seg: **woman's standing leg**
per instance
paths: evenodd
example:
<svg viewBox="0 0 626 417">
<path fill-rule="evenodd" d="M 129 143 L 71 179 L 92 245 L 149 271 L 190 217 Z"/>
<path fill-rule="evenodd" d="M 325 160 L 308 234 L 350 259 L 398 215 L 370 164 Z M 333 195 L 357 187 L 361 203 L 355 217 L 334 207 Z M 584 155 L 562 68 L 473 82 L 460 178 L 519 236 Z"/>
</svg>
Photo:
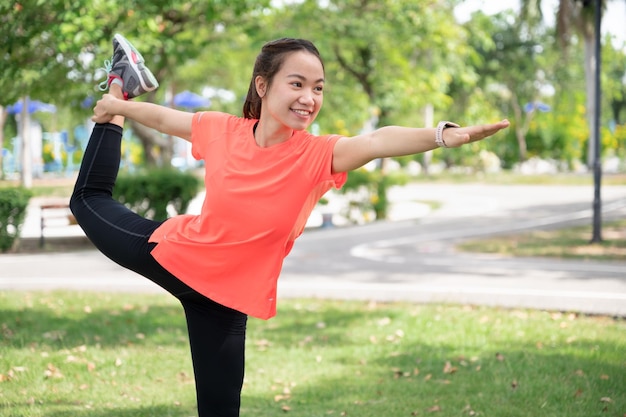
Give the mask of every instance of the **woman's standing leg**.
<svg viewBox="0 0 626 417">
<path fill-rule="evenodd" d="M 191 293 L 180 297 L 186 316 L 190 342 L 196 387 L 199 417 L 239 417 L 240 399 L 244 375 L 245 353 L 245 342 L 247 315 L 218 304 L 197 293 Z"/>
</svg>

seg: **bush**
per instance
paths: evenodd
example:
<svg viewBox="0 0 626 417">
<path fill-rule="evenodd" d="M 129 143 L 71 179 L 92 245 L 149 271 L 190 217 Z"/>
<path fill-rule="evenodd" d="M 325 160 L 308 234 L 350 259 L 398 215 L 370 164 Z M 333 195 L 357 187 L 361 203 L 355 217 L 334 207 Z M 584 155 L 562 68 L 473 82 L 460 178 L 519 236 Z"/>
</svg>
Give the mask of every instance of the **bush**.
<svg viewBox="0 0 626 417">
<path fill-rule="evenodd" d="M 15 242 L 19 237 L 21 227 L 25 218 L 28 204 L 32 194 L 31 190 L 21 187 L 11 187 L 9 188 L 0 188 L 0 252 L 5 252 L 12 248 Z"/>
<path fill-rule="evenodd" d="M 189 173 L 185 173 L 172 169 L 153 169 L 137 175 L 124 174 L 119 176 L 114 191 L 114 197 L 142 216 L 156 220 L 164 220 L 168 218 L 168 206 L 179 214 L 185 213 L 191 200 L 196 196 L 201 182 L 199 178 Z"/>
<path fill-rule="evenodd" d="M 386 218 L 389 206 L 388 195 L 387 197 L 388 188 L 395 185 L 405 185 L 408 181 L 408 175 L 403 171 L 395 171 L 385 174 L 378 170 L 370 171 L 364 168 L 360 168 L 349 173 L 347 180 L 340 192 L 346 194 L 362 191 L 366 191 L 368 196 L 366 200 L 358 201 L 350 201 L 350 207 L 357 207 L 360 211 L 364 213 L 370 210 L 374 212 L 377 220 L 382 220 Z M 352 218 L 349 213 L 347 218 Z"/>
</svg>

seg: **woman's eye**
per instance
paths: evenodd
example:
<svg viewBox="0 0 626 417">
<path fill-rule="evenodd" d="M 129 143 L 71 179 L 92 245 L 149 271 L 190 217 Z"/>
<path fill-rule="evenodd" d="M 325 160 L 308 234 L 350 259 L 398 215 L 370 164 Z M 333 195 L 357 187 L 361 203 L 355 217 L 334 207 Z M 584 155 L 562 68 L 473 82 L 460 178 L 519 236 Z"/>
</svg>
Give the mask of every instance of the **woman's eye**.
<svg viewBox="0 0 626 417">
<path fill-rule="evenodd" d="M 302 87 L 302 83 L 298 82 L 294 82 L 291 84 L 295 87 Z"/>
</svg>

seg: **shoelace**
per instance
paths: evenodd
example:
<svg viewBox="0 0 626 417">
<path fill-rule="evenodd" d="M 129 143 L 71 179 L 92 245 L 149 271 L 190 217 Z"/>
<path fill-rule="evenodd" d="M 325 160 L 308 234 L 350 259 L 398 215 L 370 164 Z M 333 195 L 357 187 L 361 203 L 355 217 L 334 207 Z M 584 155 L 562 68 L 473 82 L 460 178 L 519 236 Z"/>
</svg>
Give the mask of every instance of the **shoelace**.
<svg viewBox="0 0 626 417">
<path fill-rule="evenodd" d="M 109 74 L 112 68 L 112 61 L 108 59 L 104 61 L 104 67 L 98 68 L 105 71 L 107 75 L 106 79 L 100 83 L 98 87 L 100 91 L 106 91 L 109 85 Z"/>
</svg>

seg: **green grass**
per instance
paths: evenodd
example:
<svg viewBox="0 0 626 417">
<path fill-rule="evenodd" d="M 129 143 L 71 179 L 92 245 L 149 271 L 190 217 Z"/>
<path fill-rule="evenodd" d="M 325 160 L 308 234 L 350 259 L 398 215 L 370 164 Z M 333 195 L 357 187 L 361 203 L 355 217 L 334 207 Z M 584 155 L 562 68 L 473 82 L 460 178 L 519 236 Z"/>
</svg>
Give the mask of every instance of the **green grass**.
<svg viewBox="0 0 626 417">
<path fill-rule="evenodd" d="M 411 179 L 416 182 L 465 184 L 478 183 L 497 185 L 544 185 L 567 186 L 593 186 L 594 180 L 592 173 L 578 174 L 572 173 L 524 175 L 509 171 L 502 171 L 498 173 L 485 173 L 479 172 L 472 174 L 444 172 L 436 175 L 421 175 Z M 626 174 L 604 174 L 601 181 L 602 186 L 609 186 L 626 185 Z"/>
<path fill-rule="evenodd" d="M 384 304 L 309 300 L 281 300 L 278 317 L 269 321 L 249 320 L 247 343 L 247 369 L 242 401 L 242 416 L 268 417 L 282 415 L 303 417 L 328 416 L 391 417 L 402 416 L 505 416 L 622 417 L 626 409 L 626 323 L 619 319 L 552 312 L 445 305 Z M 0 292 L 0 415 L 15 417 L 130 417 L 163 416 L 187 417 L 196 415 L 193 381 L 182 309 L 169 295 L 154 295 L 59 292 Z"/>
<path fill-rule="evenodd" d="M 463 251 L 486 253 L 495 253 L 510 256 L 539 256 L 575 259 L 596 260 L 626 261 L 626 220 L 606 222 L 602 226 L 602 242 L 591 244 L 592 226 L 590 225 L 549 230 L 534 231 L 522 234 L 499 236 L 468 241 L 459 244 L 457 248 Z"/>
</svg>

